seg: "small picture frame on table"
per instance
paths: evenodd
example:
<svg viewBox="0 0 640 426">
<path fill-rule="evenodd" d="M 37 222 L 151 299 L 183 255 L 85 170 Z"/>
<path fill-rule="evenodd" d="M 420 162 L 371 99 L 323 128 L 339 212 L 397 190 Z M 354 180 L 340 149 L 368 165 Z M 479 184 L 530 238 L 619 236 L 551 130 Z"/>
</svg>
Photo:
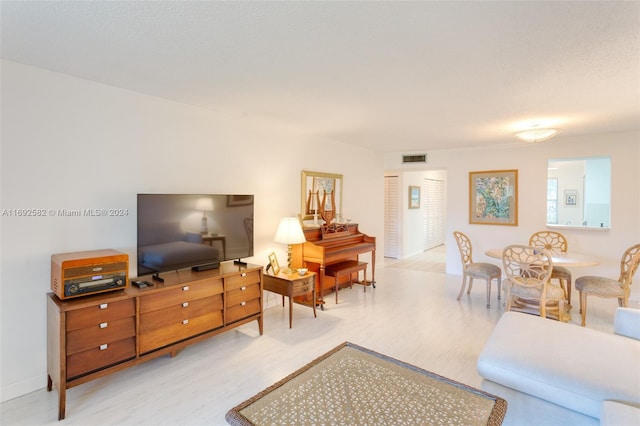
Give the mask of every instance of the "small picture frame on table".
<svg viewBox="0 0 640 426">
<path fill-rule="evenodd" d="M 280 272 L 280 268 L 275 252 L 273 252 L 268 255 L 269 264 L 271 268 L 273 274 L 276 275 Z M 269 267 L 267 267 L 268 271 Z"/>
</svg>

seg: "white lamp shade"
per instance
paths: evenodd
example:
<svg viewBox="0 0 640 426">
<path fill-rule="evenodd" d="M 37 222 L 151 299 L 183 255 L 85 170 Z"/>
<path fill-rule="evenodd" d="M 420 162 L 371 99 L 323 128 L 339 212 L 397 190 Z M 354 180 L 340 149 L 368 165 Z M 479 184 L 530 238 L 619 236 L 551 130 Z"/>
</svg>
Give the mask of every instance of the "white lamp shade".
<svg viewBox="0 0 640 426">
<path fill-rule="evenodd" d="M 281 220 L 277 230 L 274 240 L 276 242 L 286 244 L 297 244 L 304 243 L 306 240 L 298 219 L 294 217 L 280 219 Z"/>
<path fill-rule="evenodd" d="M 213 211 L 213 200 L 210 198 L 202 197 L 197 200 L 196 206 L 196 210 L 203 211 Z"/>
</svg>

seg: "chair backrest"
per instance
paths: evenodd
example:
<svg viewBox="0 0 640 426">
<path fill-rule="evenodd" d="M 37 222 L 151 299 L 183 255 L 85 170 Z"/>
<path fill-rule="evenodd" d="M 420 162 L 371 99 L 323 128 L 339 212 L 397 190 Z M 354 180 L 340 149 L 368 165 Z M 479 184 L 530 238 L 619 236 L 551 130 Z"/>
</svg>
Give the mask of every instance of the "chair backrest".
<svg viewBox="0 0 640 426">
<path fill-rule="evenodd" d="M 473 263 L 472 252 L 472 247 L 470 239 L 463 233 L 458 231 L 454 231 L 453 234 L 459 249 L 461 257 L 461 260 L 463 267 Z"/>
<path fill-rule="evenodd" d="M 640 244 L 636 244 L 636 245 L 629 247 L 624 253 L 621 259 L 621 265 L 619 281 L 623 287 L 629 287 L 632 283 L 632 279 L 640 264 Z"/>
<path fill-rule="evenodd" d="M 538 287 L 543 288 L 549 280 L 553 266 L 551 256 L 547 250 L 529 246 L 521 245 L 510 245 L 503 250 L 503 265 L 506 276 L 512 285 L 518 285 L 526 287 Z"/>
<path fill-rule="evenodd" d="M 530 237 L 529 242 L 529 246 L 541 248 L 552 251 L 567 252 L 568 248 L 568 244 L 566 238 L 560 233 L 552 231 L 542 231 L 534 233 Z"/>
</svg>

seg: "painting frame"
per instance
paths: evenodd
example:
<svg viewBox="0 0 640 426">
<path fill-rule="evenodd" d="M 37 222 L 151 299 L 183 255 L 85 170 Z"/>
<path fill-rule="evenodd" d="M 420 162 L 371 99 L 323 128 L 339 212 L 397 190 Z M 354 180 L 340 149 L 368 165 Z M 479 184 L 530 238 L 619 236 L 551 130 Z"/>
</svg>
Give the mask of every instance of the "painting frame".
<svg viewBox="0 0 640 426">
<path fill-rule="evenodd" d="M 270 265 L 274 275 L 278 275 L 280 271 L 280 268 L 275 252 L 271 252 L 268 256 L 269 264 Z"/>
<path fill-rule="evenodd" d="M 408 195 L 408 208 L 411 209 L 419 209 L 420 207 L 421 198 L 420 187 L 418 186 L 409 186 Z"/>
<path fill-rule="evenodd" d="M 253 204 L 254 200 L 253 195 L 247 194 L 235 194 L 231 195 L 227 195 L 227 207 L 244 206 Z"/>
<path fill-rule="evenodd" d="M 566 190 L 564 191 L 565 201 L 565 206 L 573 207 L 577 207 L 577 197 L 578 195 L 577 190 Z"/>
<path fill-rule="evenodd" d="M 474 224 L 518 226 L 518 169 L 505 170 L 475 171 L 469 172 L 469 223 Z"/>
</svg>

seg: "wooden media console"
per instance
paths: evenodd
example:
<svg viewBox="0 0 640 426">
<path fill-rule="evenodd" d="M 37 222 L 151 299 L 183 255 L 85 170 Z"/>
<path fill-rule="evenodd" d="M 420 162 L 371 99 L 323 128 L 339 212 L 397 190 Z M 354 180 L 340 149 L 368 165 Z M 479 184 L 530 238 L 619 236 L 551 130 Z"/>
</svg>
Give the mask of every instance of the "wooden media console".
<svg viewBox="0 0 640 426">
<path fill-rule="evenodd" d="M 236 265 L 232 262 L 224 262 L 219 269 L 200 272 L 185 270 L 163 273 L 164 282 L 143 288 L 132 288 L 62 301 L 53 293 L 47 294 L 47 344 L 48 356 L 47 367 L 48 377 L 47 390 L 57 387 L 59 399 L 58 419 L 65 419 L 66 390 L 112 373 L 167 354 L 174 356 L 185 347 L 257 319 L 260 335 L 263 335 L 263 271 L 260 265 Z"/>
</svg>

